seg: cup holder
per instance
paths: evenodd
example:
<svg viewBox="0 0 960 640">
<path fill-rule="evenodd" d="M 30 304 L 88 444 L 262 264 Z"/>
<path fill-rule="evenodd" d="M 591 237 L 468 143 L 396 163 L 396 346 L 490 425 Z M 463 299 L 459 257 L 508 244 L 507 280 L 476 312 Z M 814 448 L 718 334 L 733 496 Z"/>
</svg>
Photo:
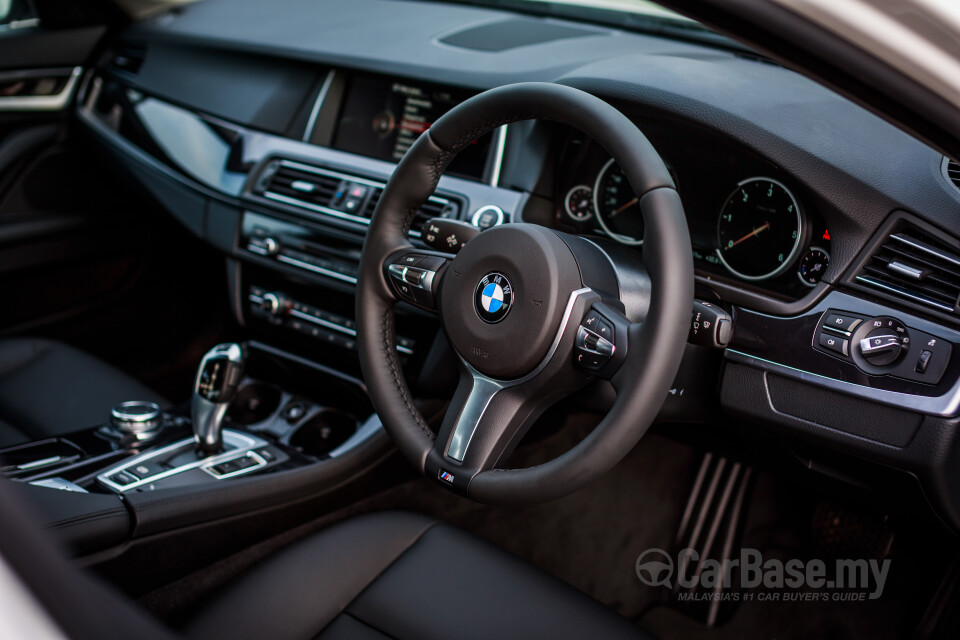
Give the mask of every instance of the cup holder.
<svg viewBox="0 0 960 640">
<path fill-rule="evenodd" d="M 290 445 L 307 455 L 320 456 L 328 454 L 342 444 L 357 431 L 358 424 L 356 418 L 348 413 L 332 409 L 323 409 L 309 419 L 290 436 Z"/>
<path fill-rule="evenodd" d="M 242 426 L 255 424 L 264 421 L 277 411 L 282 400 L 282 393 L 279 388 L 263 383 L 253 383 L 242 387 L 239 391 L 229 410 L 228 416 L 235 423 Z"/>
</svg>

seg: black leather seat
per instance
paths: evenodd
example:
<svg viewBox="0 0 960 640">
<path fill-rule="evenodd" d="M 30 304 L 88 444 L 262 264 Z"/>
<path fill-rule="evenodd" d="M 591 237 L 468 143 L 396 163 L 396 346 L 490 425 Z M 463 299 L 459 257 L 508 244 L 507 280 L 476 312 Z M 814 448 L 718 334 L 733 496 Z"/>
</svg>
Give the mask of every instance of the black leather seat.
<svg viewBox="0 0 960 640">
<path fill-rule="evenodd" d="M 166 404 L 162 398 L 135 380 L 111 366 L 73 347 L 49 340 L 32 338 L 0 340 L 0 448 L 86 428 L 107 422 L 111 408 L 117 403 L 130 400 L 146 400 Z"/>
<path fill-rule="evenodd" d="M 453 527 L 414 513 L 384 512 L 357 517 L 323 531 L 266 560 L 221 593 L 186 629 L 189 638 L 248 638 L 341 640 L 518 639 L 649 638 L 638 627 L 567 585 L 504 552 Z"/>
</svg>

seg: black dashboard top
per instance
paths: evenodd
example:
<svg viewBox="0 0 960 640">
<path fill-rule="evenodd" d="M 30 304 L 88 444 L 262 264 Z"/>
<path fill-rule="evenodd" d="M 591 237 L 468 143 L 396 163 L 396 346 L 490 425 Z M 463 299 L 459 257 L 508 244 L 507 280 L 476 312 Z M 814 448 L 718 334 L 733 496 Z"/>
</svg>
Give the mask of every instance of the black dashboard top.
<svg viewBox="0 0 960 640">
<path fill-rule="evenodd" d="M 384 73 L 477 90 L 522 80 L 554 81 L 572 85 L 604 97 L 635 118 L 653 114 L 717 132 L 762 156 L 822 201 L 822 210 L 834 239 L 828 281 L 833 281 L 848 266 L 883 220 L 895 210 L 907 210 L 946 230 L 960 229 L 960 194 L 940 176 L 941 155 L 867 111 L 798 74 L 765 61 L 707 47 L 648 35 L 533 18 L 480 8 L 399 0 L 355 0 L 337 3 L 288 0 L 265 3 L 254 0 L 208 0 L 139 25 L 124 35 L 130 42 L 147 43 L 151 50 L 135 84 L 189 104 L 191 94 L 174 95 L 193 67 L 184 63 L 195 57 L 209 62 L 196 67 L 196 74 L 212 73 L 237 56 L 258 58 L 258 66 L 282 67 L 286 74 L 282 92 L 274 83 L 275 100 L 304 99 L 327 66 Z M 533 25 L 558 24 L 591 32 L 492 51 L 450 44 L 453 35 L 500 22 L 523 20 Z M 504 174 L 501 184 L 528 189 L 523 177 Z M 271 74 L 264 73 L 261 80 L 269 85 Z M 196 79 L 191 86 L 204 85 L 204 79 Z M 213 76 L 206 85 L 217 86 Z"/>
</svg>

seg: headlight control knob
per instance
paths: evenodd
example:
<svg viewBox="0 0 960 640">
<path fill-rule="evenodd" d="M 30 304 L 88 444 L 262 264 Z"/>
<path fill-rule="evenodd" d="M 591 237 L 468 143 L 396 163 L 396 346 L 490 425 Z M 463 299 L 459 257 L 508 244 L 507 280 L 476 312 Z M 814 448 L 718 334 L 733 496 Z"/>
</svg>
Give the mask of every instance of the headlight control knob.
<svg viewBox="0 0 960 640">
<path fill-rule="evenodd" d="M 876 318 L 865 322 L 857 332 L 855 347 L 856 352 L 866 363 L 875 367 L 885 367 L 896 363 L 906 351 L 909 341 L 907 329 L 900 321 L 893 318 Z"/>
</svg>

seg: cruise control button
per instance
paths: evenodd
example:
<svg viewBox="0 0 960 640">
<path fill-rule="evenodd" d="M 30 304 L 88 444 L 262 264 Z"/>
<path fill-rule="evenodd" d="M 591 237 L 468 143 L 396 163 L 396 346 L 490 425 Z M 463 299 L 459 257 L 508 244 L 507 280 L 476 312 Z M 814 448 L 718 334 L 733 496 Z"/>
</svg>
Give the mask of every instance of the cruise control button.
<svg viewBox="0 0 960 640">
<path fill-rule="evenodd" d="M 821 332 L 818 341 L 820 346 L 828 350 L 841 354 L 845 356 L 849 355 L 849 340 L 837 336 L 831 335 L 825 332 Z"/>
<path fill-rule="evenodd" d="M 824 321 L 823 326 L 845 332 L 849 332 L 856 328 L 863 320 L 857 317 L 838 313 L 829 313 Z"/>
</svg>

